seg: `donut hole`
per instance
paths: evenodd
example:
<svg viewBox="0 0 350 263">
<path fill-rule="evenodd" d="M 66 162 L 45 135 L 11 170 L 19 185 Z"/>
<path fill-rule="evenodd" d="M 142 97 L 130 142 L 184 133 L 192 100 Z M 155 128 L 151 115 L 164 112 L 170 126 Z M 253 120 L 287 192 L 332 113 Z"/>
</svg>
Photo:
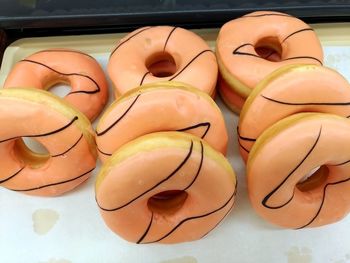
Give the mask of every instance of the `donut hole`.
<svg viewBox="0 0 350 263">
<path fill-rule="evenodd" d="M 152 196 L 148 201 L 148 208 L 154 213 L 156 213 L 162 215 L 170 215 L 175 213 L 181 209 L 186 200 L 188 195 L 185 191 L 181 190 L 167 190 L 169 191 L 164 191 Z"/>
<path fill-rule="evenodd" d="M 254 48 L 257 55 L 266 60 L 273 62 L 277 62 L 281 61 L 282 47 L 279 41 L 276 37 L 267 37 L 261 39 L 255 44 Z"/>
<path fill-rule="evenodd" d="M 38 141 L 32 138 L 28 137 L 23 137 L 21 138 L 16 140 L 15 142 L 14 149 L 17 157 L 22 160 L 25 164 L 25 165 L 30 167 L 33 168 L 38 168 L 42 166 L 49 160 L 50 156 L 50 155 L 47 149 Z"/>
<path fill-rule="evenodd" d="M 71 88 L 68 84 L 68 83 L 62 81 L 62 82 L 57 83 L 49 87 L 50 92 L 62 98 L 63 98 L 71 92 Z"/>
<path fill-rule="evenodd" d="M 177 67 L 174 59 L 169 53 L 165 52 L 161 52 L 153 54 L 151 56 L 146 59 L 146 67 L 151 74 L 156 77 L 162 78 L 164 77 L 168 77 L 174 75 L 177 70 Z"/>
<path fill-rule="evenodd" d="M 329 170 L 327 166 L 320 166 L 315 168 L 306 175 L 298 182 L 296 186 L 300 191 L 305 192 L 306 192 L 314 190 L 318 188 L 326 182 L 329 172 Z"/>
</svg>

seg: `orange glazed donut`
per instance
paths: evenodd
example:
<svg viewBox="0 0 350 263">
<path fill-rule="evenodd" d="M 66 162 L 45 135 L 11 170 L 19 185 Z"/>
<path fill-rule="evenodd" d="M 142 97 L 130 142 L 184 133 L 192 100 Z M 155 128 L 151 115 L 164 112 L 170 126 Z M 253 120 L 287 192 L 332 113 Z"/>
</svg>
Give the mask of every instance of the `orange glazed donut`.
<svg viewBox="0 0 350 263">
<path fill-rule="evenodd" d="M 336 114 L 346 117 L 350 117 L 350 87 L 348 82 L 345 78 L 335 71 L 325 67 L 314 65 L 290 65 L 282 68 L 276 71 L 260 83 L 253 91 L 246 101 L 241 113 L 238 128 L 238 137 L 240 148 L 240 153 L 244 160 L 248 159 L 248 154 L 255 141 L 262 133 L 267 128 L 276 122 L 290 115 L 301 112 L 319 112 Z"/>
<path fill-rule="evenodd" d="M 116 98 L 129 90 L 137 87 L 143 84 L 169 80 L 173 80 L 183 82 L 202 90 L 210 95 L 214 95 L 217 78 L 218 67 L 215 56 L 206 42 L 193 32 L 186 30 L 182 28 L 166 26 L 158 26 L 154 27 L 145 27 L 134 31 L 123 38 L 112 52 L 110 58 L 108 66 L 108 73 L 114 85 Z"/>
<path fill-rule="evenodd" d="M 71 86 L 71 92 L 65 96 L 65 100 L 74 106 L 88 117 L 91 121 L 95 119 L 102 110 L 107 101 L 108 95 L 108 85 L 103 70 L 94 58 L 86 54 L 76 50 L 64 49 L 50 49 L 37 52 L 26 58 L 16 63 L 14 67 L 9 74 L 4 85 L 5 88 L 14 87 L 29 87 L 47 90 L 58 83 L 66 83 Z"/>
<path fill-rule="evenodd" d="M 116 150 L 122 145 L 142 135 L 154 132 L 165 131 L 185 131 L 202 138 L 208 142 L 213 148 L 225 154 L 227 145 L 228 137 L 224 120 L 220 110 L 210 96 L 203 92 L 183 83 L 173 82 L 159 82 L 145 85 L 126 93 L 112 104 L 110 106 L 102 116 L 97 126 L 96 133 L 96 141 L 100 159 L 104 161 Z"/>
<path fill-rule="evenodd" d="M 33 195 L 48 196 L 59 195 L 74 188 L 87 179 L 95 166 L 97 156 L 94 144 L 93 132 L 90 123 L 84 115 L 71 107 L 61 99 L 47 92 L 36 89 L 13 89 L 0 89 L 0 121 L 1 125 L 0 134 L 0 185 L 11 190 Z M 48 155 L 35 154 L 26 146 L 20 137 L 32 137 L 46 147 L 49 153 Z"/>
<path fill-rule="evenodd" d="M 287 14 L 268 11 L 260 11 L 251 13 L 227 23 L 221 28 L 217 39 L 216 52 L 220 73 L 225 84 L 223 89 L 219 85 L 219 91 L 227 104 L 234 109 L 241 106 L 229 97 L 224 95 L 228 93 L 227 87 L 244 100 L 250 93 L 253 88 L 266 76 L 280 67 L 283 66 L 297 63 L 322 65 L 323 54 L 321 45 L 317 37 L 312 28 L 300 20 Z"/>
<path fill-rule="evenodd" d="M 97 178 L 95 190 L 97 202 L 102 216 L 105 222 L 110 229 L 128 241 L 136 243 L 175 243 L 196 240 L 206 235 L 223 220 L 233 207 L 236 193 L 236 177 L 229 163 L 225 157 L 211 148 L 208 144 L 199 138 L 189 134 L 178 132 L 167 132 L 163 133 L 155 133 L 143 136 L 123 146 L 108 159 L 103 166 Z"/>
<path fill-rule="evenodd" d="M 268 221 L 282 227 L 298 229 L 309 227 L 317 227 L 335 222 L 346 216 L 350 210 L 350 120 L 336 115 L 313 113 L 302 113 L 291 116 L 280 121 L 269 128 L 260 136 L 254 145 L 249 156 L 247 168 L 248 191 L 251 202 L 257 213 Z"/>
</svg>

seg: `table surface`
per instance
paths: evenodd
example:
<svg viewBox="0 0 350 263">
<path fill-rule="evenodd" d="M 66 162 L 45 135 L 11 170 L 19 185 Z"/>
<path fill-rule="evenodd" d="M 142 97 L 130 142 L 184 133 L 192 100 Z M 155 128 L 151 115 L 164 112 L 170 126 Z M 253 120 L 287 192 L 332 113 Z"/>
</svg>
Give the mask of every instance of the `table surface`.
<svg viewBox="0 0 350 263">
<path fill-rule="evenodd" d="M 290 230 L 280 229 L 266 222 L 255 213 L 248 200 L 245 178 L 245 169 L 238 152 L 236 129 L 238 118 L 217 98 L 217 102 L 224 115 L 229 135 L 229 147 L 227 156 L 237 175 L 239 183 L 236 204 L 232 212 L 210 235 L 199 241 L 173 245 L 135 245 L 122 240 L 107 228 L 99 214 L 94 197 L 94 183 L 96 174 L 100 168 L 99 164 L 88 181 L 73 191 L 59 197 L 47 198 L 28 196 L 0 188 L 0 262 L 39 262 L 50 263 L 101 262 L 146 262 L 179 263 L 212 262 L 287 262 L 291 263 L 332 262 L 342 263 L 350 262 L 350 216 L 335 224 L 315 229 Z M 111 34 L 113 35 L 58 37 L 19 40 L 6 49 L 0 75 L 0 86 L 14 63 L 37 50 L 52 47 L 66 47 L 79 49 L 94 56 L 105 70 L 110 51 L 122 34 Z M 313 25 L 321 40 L 325 53 L 325 65 L 336 69 L 350 81 L 350 24 L 325 25 Z M 213 47 L 217 33 L 217 29 L 205 30 L 196 30 Z M 55 94 L 62 95 L 62 90 L 58 89 Z M 113 100 L 112 95 L 108 103 Z"/>
</svg>

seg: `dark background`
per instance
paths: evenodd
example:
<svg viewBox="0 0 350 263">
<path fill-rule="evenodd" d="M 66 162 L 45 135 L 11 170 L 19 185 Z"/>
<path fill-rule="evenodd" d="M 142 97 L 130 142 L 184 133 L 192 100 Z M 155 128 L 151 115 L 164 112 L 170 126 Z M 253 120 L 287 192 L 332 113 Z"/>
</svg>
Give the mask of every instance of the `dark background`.
<svg viewBox="0 0 350 263">
<path fill-rule="evenodd" d="M 350 21 L 350 0 L 275 0 L 269 1 L 255 0 L 145 0 L 57 0 L 0 0 L 0 58 L 3 51 L 10 43 L 19 38 L 38 36 L 89 34 L 120 32 L 129 32 L 139 27 L 150 25 L 174 25 L 189 28 L 200 28 L 221 27 L 225 22 L 250 12 L 261 10 L 268 10 L 285 12 L 300 18 L 308 23 L 323 22 L 345 22 Z"/>
<path fill-rule="evenodd" d="M 350 21 L 350 0 L 329 0 L 325 1 L 315 0 L 288 0 L 284 1 L 280 0 L 269 1 L 255 0 L 238 0 L 234 1 L 224 0 L 150 0 L 146 1 L 138 0 L 84 0 L 0 0 L 0 28 L 10 31 L 34 32 L 58 35 L 60 31 L 70 32 L 77 31 L 127 31 L 134 28 L 147 25 L 166 24 L 184 26 L 188 28 L 199 27 L 217 27 L 229 20 L 255 10 L 273 10 L 285 12 L 301 18 L 307 22 L 321 22 Z"/>
</svg>

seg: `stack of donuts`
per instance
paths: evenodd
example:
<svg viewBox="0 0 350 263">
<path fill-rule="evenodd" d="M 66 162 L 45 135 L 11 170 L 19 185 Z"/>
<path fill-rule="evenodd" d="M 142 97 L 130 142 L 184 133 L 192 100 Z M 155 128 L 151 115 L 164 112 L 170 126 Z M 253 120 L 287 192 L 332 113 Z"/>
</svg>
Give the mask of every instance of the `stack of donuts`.
<svg viewBox="0 0 350 263">
<path fill-rule="evenodd" d="M 321 45 L 313 29 L 302 21 L 290 15 L 278 12 L 264 11 L 259 11 L 248 14 L 227 23 L 220 29 L 216 44 L 216 53 L 220 71 L 219 86 L 219 92 L 224 101 L 232 111 L 239 113 L 242 108 L 245 101 L 257 84 L 274 71 L 283 66 L 295 64 L 311 64 L 322 65 L 323 53 Z"/>
<path fill-rule="evenodd" d="M 349 84 L 339 73 L 324 67 L 313 65 L 293 65 L 279 69 L 258 85 L 248 98 L 241 112 L 238 129 L 241 155 L 247 162 L 247 175 L 249 195 L 253 206 L 258 213 L 269 221 L 283 227 L 298 229 L 306 227 L 315 227 L 335 222 L 347 215 L 350 210 L 350 196 L 349 192 L 350 182 L 349 172 L 350 154 L 349 141 L 350 129 L 349 110 L 350 88 Z"/>
<path fill-rule="evenodd" d="M 108 93 L 108 86 L 103 70 L 95 59 L 88 55 L 76 50 L 60 49 L 52 49 L 38 52 L 16 63 L 5 81 L 4 88 L 0 90 L 0 117 L 2 125 L 0 132 L 0 152 L 2 157 L 0 161 L 0 185 L 12 190 L 33 195 L 48 196 L 54 196 L 62 194 L 74 188 L 89 178 L 96 165 L 97 154 L 94 139 L 94 133 L 90 121 L 94 120 L 102 110 L 107 101 Z M 67 83 L 71 86 L 71 91 L 62 99 L 46 91 L 55 84 L 60 82 Z M 25 144 L 21 137 L 34 138 L 46 148 L 48 154 L 38 154 L 30 150 Z"/>
<path fill-rule="evenodd" d="M 196 240 L 210 232 L 232 209 L 236 192 L 236 177 L 230 165 L 225 157 L 228 137 L 224 120 L 221 111 L 210 96 L 214 94 L 218 70 L 215 55 L 203 39 L 191 32 L 181 28 L 166 26 L 142 28 L 131 33 L 121 40 L 111 54 L 108 66 L 109 75 L 114 85 L 115 93 L 119 98 L 109 106 L 98 123 L 96 130 L 96 142 L 100 158 L 104 163 L 96 182 L 96 200 L 103 218 L 108 226 L 119 235 L 129 241 L 137 243 L 172 243 Z M 195 75 L 209 77 L 199 78 Z"/>
<path fill-rule="evenodd" d="M 0 93 L 1 109 L 9 125 L 2 131 L 0 148 L 6 156 L 3 160 L 6 169 L 1 171 L 1 185 L 9 189 L 35 195 L 55 196 L 69 191 L 88 178 L 95 166 L 97 152 L 103 164 L 96 180 L 96 201 L 107 225 L 126 240 L 137 243 L 172 243 L 196 240 L 210 232 L 232 209 L 236 193 L 236 175 L 225 157 L 228 137 L 222 113 L 211 97 L 215 94 L 218 69 L 215 55 L 204 40 L 190 31 L 178 27 L 160 26 L 142 28 L 126 36 L 111 53 L 108 68 L 109 76 L 113 83 L 116 100 L 108 107 L 98 121 L 96 131 L 92 132 L 91 123 L 100 113 L 107 101 L 107 83 L 101 68 L 93 58 L 77 50 L 59 49 L 42 50 L 18 62 L 7 77 L 4 87 Z M 49 155 L 34 154 L 23 142 L 22 137 L 33 137 L 49 151 Z M 70 92 L 62 99 L 48 92 L 53 85 L 63 82 L 72 87 Z M 193 73 L 207 77 L 198 79 Z M 186 45 L 187 41 L 194 45 Z"/>
<path fill-rule="evenodd" d="M 228 23 L 221 29 L 217 44 L 217 53 L 221 74 L 220 91 L 229 106 L 240 113 L 239 123 L 237 128 L 240 153 L 247 166 L 247 177 L 249 197 L 256 212 L 270 222 L 283 227 L 296 229 L 326 225 L 338 221 L 349 213 L 350 209 L 350 160 L 350 119 L 350 86 L 346 79 L 334 70 L 322 66 L 322 50 L 319 42 L 312 29 L 301 21 L 288 15 L 274 12 L 255 12 Z M 255 28 L 254 32 L 239 40 L 234 37 L 238 28 L 248 32 Z M 259 51 L 259 46 L 265 50 Z"/>
<path fill-rule="evenodd" d="M 230 109 L 241 115 L 237 129 L 240 153 L 247 166 L 247 180 L 250 200 L 257 213 L 270 222 L 286 228 L 316 227 L 338 221 L 350 211 L 350 119 L 350 85 L 340 74 L 323 66 L 323 54 L 321 45 L 313 29 L 297 18 L 279 12 L 254 12 L 226 23 L 219 31 L 215 54 L 205 41 L 192 32 L 181 28 L 167 26 L 143 27 L 125 36 L 111 52 L 107 69 L 116 100 L 110 104 L 100 117 L 94 131 L 90 123 L 98 118 L 108 100 L 108 84 L 102 68 L 90 55 L 72 49 L 52 49 L 40 51 L 16 63 L 0 91 L 0 122 L 4 124 L 0 130 L 0 185 L 12 190 L 34 195 L 55 196 L 71 190 L 86 180 L 95 168 L 98 156 L 102 164 L 95 183 L 96 203 L 107 226 L 124 239 L 136 243 L 174 243 L 196 240 L 206 235 L 226 217 L 233 207 L 237 188 L 236 176 L 226 157 L 228 137 L 222 113 L 214 101 L 216 89 Z M 45 155 L 34 153 L 23 142 L 22 137 L 31 137 L 41 143 L 49 152 Z M 67 83 L 72 90 L 62 99 L 47 91 L 57 83 Z"/>
</svg>

